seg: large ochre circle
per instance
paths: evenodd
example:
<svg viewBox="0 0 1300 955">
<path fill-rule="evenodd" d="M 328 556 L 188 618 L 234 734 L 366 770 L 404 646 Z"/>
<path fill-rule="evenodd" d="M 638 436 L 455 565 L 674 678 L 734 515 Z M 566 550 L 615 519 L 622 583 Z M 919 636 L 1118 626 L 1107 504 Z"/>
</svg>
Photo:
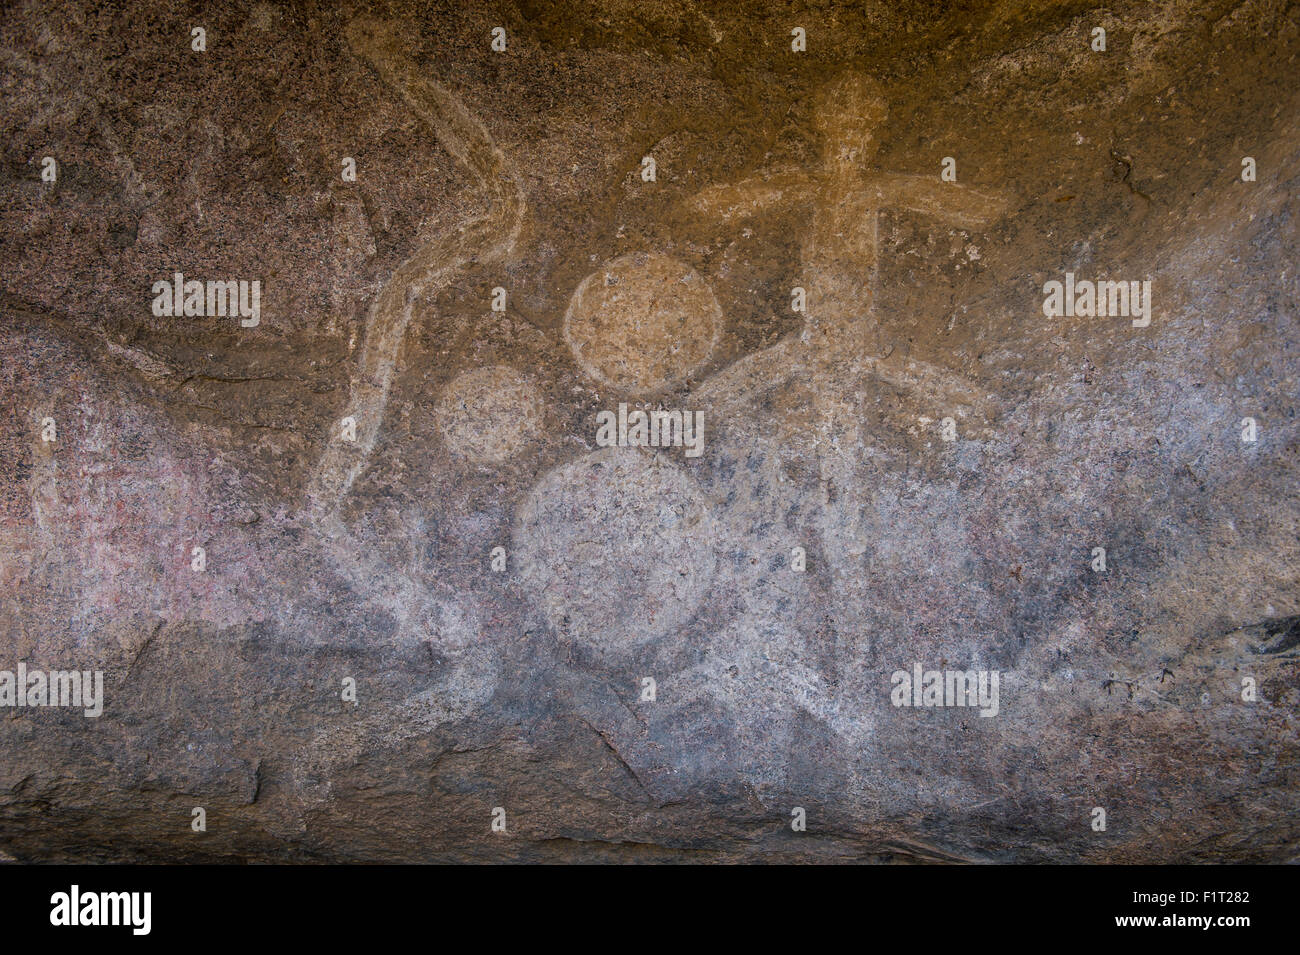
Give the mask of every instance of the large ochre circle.
<svg viewBox="0 0 1300 955">
<path fill-rule="evenodd" d="M 557 632 L 599 651 L 625 651 L 678 630 L 689 621 L 707 592 L 715 570 L 713 521 L 702 493 L 688 474 L 662 458 L 636 449 L 605 448 L 554 469 L 544 476 L 520 504 L 515 523 L 515 545 L 522 581 Z"/>
<path fill-rule="evenodd" d="M 709 285 L 695 270 L 671 257 L 655 253 L 636 253 L 615 259 L 586 277 L 574 292 L 564 319 L 563 334 L 579 366 L 597 382 L 635 393 L 650 393 L 681 381 L 708 358 L 717 343 L 723 323 L 721 310 Z"/>
</svg>

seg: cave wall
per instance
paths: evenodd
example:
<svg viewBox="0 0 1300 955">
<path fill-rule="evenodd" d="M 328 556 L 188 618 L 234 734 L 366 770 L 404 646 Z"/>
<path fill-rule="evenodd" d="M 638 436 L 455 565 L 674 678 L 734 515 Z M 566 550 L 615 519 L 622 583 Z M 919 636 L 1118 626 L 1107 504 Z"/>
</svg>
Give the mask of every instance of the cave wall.
<svg viewBox="0 0 1300 955">
<path fill-rule="evenodd" d="M 0 343 L 0 670 L 100 672 L 103 710 L 7 704 L 0 672 L 0 853 L 20 861 L 758 861 L 1281 862 L 1296 856 L 1300 526 L 1296 409 L 1300 11 L 1284 2 L 732 4 L 604 0 L 470 4 L 17 4 L 0 14 L 3 61 Z M 188 281 L 258 281 L 257 314 L 165 314 L 176 272 Z M 618 442 L 643 410 L 689 413 L 690 439 L 658 448 Z M 910 684 L 917 672 L 984 674 L 986 700 L 932 698 Z M 1124 282 L 1130 312 L 1088 307 L 1080 283 Z"/>
</svg>

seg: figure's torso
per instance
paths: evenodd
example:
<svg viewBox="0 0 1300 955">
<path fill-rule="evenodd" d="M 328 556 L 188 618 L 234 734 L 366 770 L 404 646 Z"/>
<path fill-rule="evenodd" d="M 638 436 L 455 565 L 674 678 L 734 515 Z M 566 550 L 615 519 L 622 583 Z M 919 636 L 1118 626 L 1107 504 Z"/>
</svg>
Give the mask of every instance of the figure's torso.
<svg viewBox="0 0 1300 955">
<path fill-rule="evenodd" d="M 821 345 L 832 349 L 858 347 L 875 325 L 873 314 L 874 286 L 876 277 L 878 209 L 874 197 L 865 190 L 857 177 L 834 176 L 824 182 L 814 209 L 811 227 L 802 252 L 804 286 L 807 290 L 809 325 L 816 333 Z"/>
</svg>

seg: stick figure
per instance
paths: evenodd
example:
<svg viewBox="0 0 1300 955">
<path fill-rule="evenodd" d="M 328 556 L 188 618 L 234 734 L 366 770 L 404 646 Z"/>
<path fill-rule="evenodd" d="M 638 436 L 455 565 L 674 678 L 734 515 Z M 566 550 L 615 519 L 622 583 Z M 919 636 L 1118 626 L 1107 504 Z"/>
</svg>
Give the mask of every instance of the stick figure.
<svg viewBox="0 0 1300 955">
<path fill-rule="evenodd" d="M 775 207 L 811 202 L 813 218 L 801 254 L 808 297 L 806 338 L 816 347 L 848 348 L 861 355 L 867 336 L 877 328 L 872 299 L 878 280 L 878 224 L 880 212 L 890 208 L 909 209 L 968 229 L 990 221 L 1004 208 L 1001 199 L 927 176 L 877 172 L 867 169 L 879 150 L 875 132 L 887 115 L 887 103 L 876 82 L 861 74 L 850 71 L 828 85 L 819 96 L 814 115 L 815 126 L 823 137 L 822 168 L 810 172 L 796 167 L 778 167 L 744 180 L 703 190 L 691 203 L 696 212 L 710 219 L 726 221 L 748 218 Z"/>
</svg>

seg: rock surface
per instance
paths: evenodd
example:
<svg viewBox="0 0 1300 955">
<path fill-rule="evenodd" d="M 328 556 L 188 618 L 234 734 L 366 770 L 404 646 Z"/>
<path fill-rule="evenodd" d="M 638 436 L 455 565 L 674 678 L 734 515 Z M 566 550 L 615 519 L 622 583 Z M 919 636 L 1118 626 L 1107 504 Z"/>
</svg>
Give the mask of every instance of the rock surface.
<svg viewBox="0 0 1300 955">
<path fill-rule="evenodd" d="M 1299 235 L 1300 11 L 1274 0 L 992 4 L 828 3 L 778 11 L 772 4 L 527 0 L 502 6 L 394 1 L 383 5 L 126 3 L 126 11 L 32 2 L 3 13 L 3 242 L 0 467 L 0 670 L 102 671 L 104 710 L 0 705 L 0 853 L 25 861 L 1296 861 L 1300 828 Z M 260 316 L 157 315 L 154 286 L 154 282 L 260 280 Z M 1150 282 L 1150 324 L 1126 314 L 1044 314 L 1050 285 L 1078 281 Z M 915 670 L 996 674 L 996 706 L 900 705 L 896 674 Z M 597 417 L 621 411 L 630 434 L 644 410 L 696 413 L 698 446 L 604 447 Z"/>
</svg>

